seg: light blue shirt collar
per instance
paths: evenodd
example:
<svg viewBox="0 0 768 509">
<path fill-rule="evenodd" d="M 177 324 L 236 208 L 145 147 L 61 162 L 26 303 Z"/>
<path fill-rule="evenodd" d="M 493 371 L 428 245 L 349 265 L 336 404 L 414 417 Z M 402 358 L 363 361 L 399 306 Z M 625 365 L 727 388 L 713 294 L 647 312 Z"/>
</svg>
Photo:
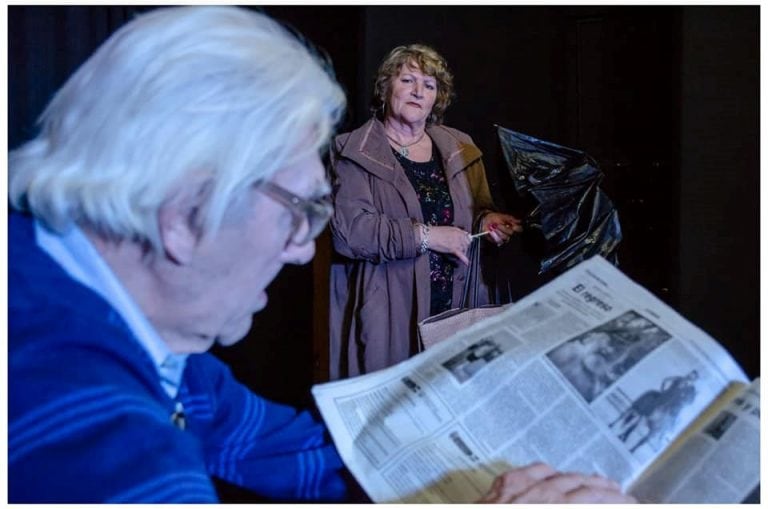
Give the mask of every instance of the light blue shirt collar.
<svg viewBox="0 0 768 509">
<path fill-rule="evenodd" d="M 157 370 L 162 386 L 171 398 L 175 398 L 178 392 L 188 354 L 173 354 L 136 303 L 83 232 L 78 227 L 73 227 L 65 234 L 55 234 L 35 220 L 35 233 L 37 245 L 52 257 L 71 277 L 100 295 L 114 308 L 125 321 L 135 337 L 149 355 Z"/>
</svg>

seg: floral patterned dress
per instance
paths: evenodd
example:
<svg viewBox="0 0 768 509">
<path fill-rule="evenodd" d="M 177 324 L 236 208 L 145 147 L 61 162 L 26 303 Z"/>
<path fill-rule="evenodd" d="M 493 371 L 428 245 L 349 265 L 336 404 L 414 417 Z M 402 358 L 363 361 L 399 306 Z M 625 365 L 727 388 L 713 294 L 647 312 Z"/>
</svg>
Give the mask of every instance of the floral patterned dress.
<svg viewBox="0 0 768 509">
<path fill-rule="evenodd" d="M 393 148 L 393 152 L 404 170 L 418 197 L 425 223 L 430 226 L 444 226 L 453 224 L 453 205 L 442 163 L 434 143 L 433 144 L 432 158 L 426 162 L 415 162 L 403 156 Z M 429 257 L 431 285 L 430 316 L 446 311 L 452 307 L 452 297 L 454 262 L 448 255 L 429 250 Z"/>
</svg>

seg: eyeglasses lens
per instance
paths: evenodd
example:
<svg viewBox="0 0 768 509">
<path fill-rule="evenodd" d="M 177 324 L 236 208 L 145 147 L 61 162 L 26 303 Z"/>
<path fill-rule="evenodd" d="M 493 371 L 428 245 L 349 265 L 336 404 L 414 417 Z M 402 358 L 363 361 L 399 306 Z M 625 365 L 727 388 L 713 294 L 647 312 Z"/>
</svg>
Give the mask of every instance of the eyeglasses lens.
<svg viewBox="0 0 768 509">
<path fill-rule="evenodd" d="M 288 208 L 293 216 L 293 228 L 290 242 L 296 245 L 301 246 L 313 240 L 322 233 L 332 214 L 333 209 L 329 195 L 313 199 L 302 198 L 271 182 L 261 182 L 258 187 Z"/>
</svg>

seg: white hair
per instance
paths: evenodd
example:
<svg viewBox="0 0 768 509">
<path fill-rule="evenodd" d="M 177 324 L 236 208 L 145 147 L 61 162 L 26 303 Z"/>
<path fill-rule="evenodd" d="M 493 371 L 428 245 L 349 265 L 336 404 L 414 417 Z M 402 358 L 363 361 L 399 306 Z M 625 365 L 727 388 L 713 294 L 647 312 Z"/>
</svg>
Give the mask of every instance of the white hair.
<svg viewBox="0 0 768 509">
<path fill-rule="evenodd" d="M 135 18 L 110 37 L 77 71 L 57 93 L 41 117 L 40 136 L 9 154 L 9 200 L 16 209 L 27 210 L 55 230 L 64 231 L 74 223 L 86 226 L 111 237 L 149 242 L 157 250 L 160 244 L 156 214 L 172 188 L 193 172 L 209 172 L 213 178 L 206 208 L 200 214 L 198 226 L 207 232 L 217 228 L 227 207 L 252 183 L 272 176 L 276 171 L 326 144 L 343 111 L 345 100 L 342 90 L 312 51 L 281 25 L 262 14 L 239 7 L 200 7 L 161 8 Z"/>
</svg>

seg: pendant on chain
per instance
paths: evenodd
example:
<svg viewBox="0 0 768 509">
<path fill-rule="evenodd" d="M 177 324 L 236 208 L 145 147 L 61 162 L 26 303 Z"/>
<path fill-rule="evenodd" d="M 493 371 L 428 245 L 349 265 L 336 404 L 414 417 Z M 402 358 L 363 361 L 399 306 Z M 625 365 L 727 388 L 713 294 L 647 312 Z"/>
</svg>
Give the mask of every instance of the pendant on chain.
<svg viewBox="0 0 768 509">
<path fill-rule="evenodd" d="M 409 154 L 409 147 L 420 143 L 422 139 L 426 136 L 426 131 L 424 131 L 419 138 L 415 141 L 407 145 L 403 145 L 394 138 L 385 132 L 386 137 L 393 142 L 398 146 L 397 152 L 402 156 L 407 158 Z"/>
</svg>

